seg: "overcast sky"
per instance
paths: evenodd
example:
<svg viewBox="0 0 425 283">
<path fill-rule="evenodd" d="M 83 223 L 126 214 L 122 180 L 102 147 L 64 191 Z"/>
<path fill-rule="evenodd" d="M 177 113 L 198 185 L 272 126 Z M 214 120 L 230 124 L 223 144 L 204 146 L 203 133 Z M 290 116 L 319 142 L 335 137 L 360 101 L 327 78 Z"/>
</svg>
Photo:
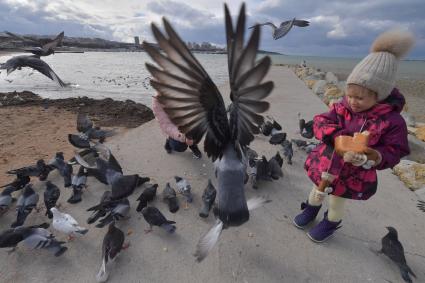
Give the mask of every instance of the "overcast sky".
<svg viewBox="0 0 425 283">
<path fill-rule="evenodd" d="M 221 45 L 224 44 L 223 2 L 210 0 L 91 0 L 0 0 L 0 29 L 23 34 L 56 34 L 63 30 L 67 36 L 101 37 L 106 39 L 133 42 L 133 36 L 137 35 L 144 39 L 151 40 L 150 25 L 152 21 L 159 23 L 162 16 L 166 16 L 185 41 L 206 41 Z M 264 27 L 262 34 L 261 49 L 280 52 L 285 54 L 298 55 L 339 56 L 362 57 L 368 52 L 371 42 L 381 32 L 394 27 L 410 29 L 416 36 L 416 45 L 408 58 L 425 59 L 425 0 L 254 0 L 247 0 L 248 24 L 267 21 L 271 21 L 278 25 L 282 21 L 295 18 L 309 20 L 312 24 L 306 28 L 295 28 L 285 37 L 276 41 L 272 39 L 270 27 Z M 241 1 L 232 0 L 227 2 L 233 15 L 237 14 Z"/>
</svg>

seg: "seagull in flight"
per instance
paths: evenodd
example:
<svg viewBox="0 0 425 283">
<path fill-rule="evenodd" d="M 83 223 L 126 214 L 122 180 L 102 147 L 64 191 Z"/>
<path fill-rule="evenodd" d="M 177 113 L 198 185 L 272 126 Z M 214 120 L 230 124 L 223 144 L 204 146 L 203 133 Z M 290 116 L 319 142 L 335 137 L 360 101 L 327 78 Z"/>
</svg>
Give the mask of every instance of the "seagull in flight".
<svg viewBox="0 0 425 283">
<path fill-rule="evenodd" d="M 295 17 L 291 20 L 285 21 L 281 23 L 279 27 L 278 27 L 274 24 L 270 22 L 266 22 L 261 24 L 257 24 L 253 26 L 249 27 L 250 29 L 256 27 L 254 26 L 259 26 L 268 25 L 272 27 L 273 31 L 272 36 L 273 34 L 273 39 L 276 40 L 284 36 L 291 30 L 293 26 L 304 27 L 305 27 L 309 26 L 310 22 L 305 20 L 297 20 Z"/>
<path fill-rule="evenodd" d="M 32 53 L 37 56 L 47 56 L 55 53 L 55 48 L 59 46 L 62 46 L 62 42 L 64 37 L 64 33 L 63 31 L 59 34 L 52 40 L 48 39 L 48 41 L 42 40 L 38 40 L 28 37 L 21 36 L 7 31 L 5 33 L 10 36 L 16 39 L 23 41 L 24 43 L 28 43 L 33 44 L 38 46 L 31 47 L 24 49 L 26 51 Z"/>
</svg>

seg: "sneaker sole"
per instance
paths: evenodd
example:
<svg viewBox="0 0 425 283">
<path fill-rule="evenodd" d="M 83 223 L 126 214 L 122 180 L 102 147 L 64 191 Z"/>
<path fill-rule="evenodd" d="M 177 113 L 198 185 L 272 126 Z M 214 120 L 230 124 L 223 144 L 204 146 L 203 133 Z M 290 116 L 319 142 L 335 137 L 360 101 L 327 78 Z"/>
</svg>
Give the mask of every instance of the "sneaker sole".
<svg viewBox="0 0 425 283">
<path fill-rule="evenodd" d="M 298 228 L 299 229 L 304 230 L 305 228 L 308 224 L 304 226 L 301 226 L 296 223 L 294 219 L 292 222 L 294 226 Z"/>
<path fill-rule="evenodd" d="M 306 234 L 310 240 L 311 240 L 316 243 L 322 243 L 326 241 L 332 237 L 335 235 L 333 234 L 332 234 L 324 239 L 322 240 L 317 240 L 312 237 L 309 233 L 306 233 Z"/>
</svg>

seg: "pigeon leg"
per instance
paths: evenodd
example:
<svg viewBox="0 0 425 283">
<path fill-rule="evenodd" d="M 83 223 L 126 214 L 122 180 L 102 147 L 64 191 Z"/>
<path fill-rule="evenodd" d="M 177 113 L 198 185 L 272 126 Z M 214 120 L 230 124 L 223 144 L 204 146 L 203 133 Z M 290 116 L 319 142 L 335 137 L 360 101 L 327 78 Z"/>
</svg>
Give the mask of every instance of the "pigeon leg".
<svg viewBox="0 0 425 283">
<path fill-rule="evenodd" d="M 74 237 L 70 234 L 69 236 L 68 234 L 68 242 L 70 242 L 74 240 L 76 238 Z"/>
<path fill-rule="evenodd" d="M 36 205 L 35 209 L 36 213 L 40 213 L 40 212 L 42 208 L 43 207 L 37 207 Z"/>
<path fill-rule="evenodd" d="M 130 247 L 130 242 L 126 242 L 128 243 L 124 243 L 122 247 L 123 250 L 125 250 Z"/>
<path fill-rule="evenodd" d="M 152 226 L 153 225 L 149 225 L 149 227 L 151 228 L 147 229 L 144 230 L 146 234 L 152 232 L 153 231 Z"/>
<path fill-rule="evenodd" d="M 189 207 L 188 202 L 186 199 L 184 206 L 184 210 L 188 210 Z"/>
<path fill-rule="evenodd" d="M 13 247 L 11 250 L 7 251 L 8 255 L 9 255 L 16 251 L 17 249 L 17 247 Z"/>
</svg>

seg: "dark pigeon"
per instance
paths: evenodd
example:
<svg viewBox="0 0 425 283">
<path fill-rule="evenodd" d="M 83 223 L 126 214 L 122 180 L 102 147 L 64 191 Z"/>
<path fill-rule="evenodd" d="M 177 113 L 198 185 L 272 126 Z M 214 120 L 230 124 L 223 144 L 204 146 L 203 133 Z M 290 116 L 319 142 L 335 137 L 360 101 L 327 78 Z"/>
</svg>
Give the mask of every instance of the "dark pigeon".
<svg viewBox="0 0 425 283">
<path fill-rule="evenodd" d="M 53 168 L 45 164 L 45 160 L 41 159 L 37 161 L 35 165 L 32 165 L 13 170 L 7 171 L 7 174 L 18 175 L 16 176 L 25 177 L 38 177 L 40 181 L 45 181 L 47 178 L 49 174 L 53 169 Z"/>
<path fill-rule="evenodd" d="M 51 219 L 53 218 L 53 213 L 49 210 L 57 205 L 56 204 L 60 196 L 60 189 L 54 184 L 50 181 L 46 181 L 46 188 L 44 194 L 44 203 L 46 207 L 46 214 L 50 220 Z"/>
<path fill-rule="evenodd" d="M 152 227 L 154 226 L 158 226 L 162 228 L 168 232 L 170 234 L 175 232 L 176 228 L 174 224 L 177 222 L 167 220 L 163 214 L 155 207 L 146 207 L 142 209 L 142 214 L 147 223 L 151 226 L 149 230 L 145 230 L 145 232 L 149 232 L 152 231 Z"/>
<path fill-rule="evenodd" d="M 163 191 L 162 196 L 163 194 L 163 199 L 167 204 L 170 212 L 172 213 L 176 213 L 179 209 L 179 205 L 177 197 L 175 190 L 171 187 L 169 183 L 167 183 L 166 186 Z"/>
<path fill-rule="evenodd" d="M 284 156 L 285 156 L 288 164 L 292 165 L 293 150 L 292 146 L 292 142 L 285 140 L 282 144 Z"/>
<path fill-rule="evenodd" d="M 144 190 L 141 194 L 137 199 L 138 202 L 139 200 L 139 203 L 136 209 L 137 212 L 141 212 L 142 209 L 147 206 L 148 202 L 152 201 L 155 198 L 157 190 L 158 184 L 154 184 L 150 186 L 149 186 L 146 188 Z"/>
<path fill-rule="evenodd" d="M 73 191 L 71 197 L 66 201 L 73 204 L 80 202 L 82 199 L 82 191 L 86 186 L 88 172 L 87 171 L 83 166 L 80 166 L 79 170 L 77 173 L 77 175 L 73 175 L 71 181 L 71 186 Z"/>
<path fill-rule="evenodd" d="M 15 191 L 15 187 L 11 186 L 8 186 L 1 192 L 0 197 L 0 216 L 4 214 L 9 208 L 10 204 L 14 201 L 13 197 L 10 195 Z"/>
<path fill-rule="evenodd" d="M 199 214 L 200 217 L 204 218 L 208 217 L 210 211 L 214 204 L 217 192 L 211 181 L 211 179 L 209 179 L 206 187 L 202 195 L 203 206 L 200 211 Z"/>
<path fill-rule="evenodd" d="M 411 269 L 407 264 L 406 259 L 404 253 L 404 249 L 401 243 L 398 239 L 398 234 L 395 228 L 391 227 L 386 227 L 389 232 L 381 239 L 382 247 L 381 252 L 387 256 L 399 267 L 400 271 L 402 277 L 405 282 L 412 282 L 411 278 L 410 278 L 409 274 L 416 278 L 416 276 Z"/>
<path fill-rule="evenodd" d="M 64 186 L 65 188 L 70 187 L 72 183 L 72 179 L 73 167 L 65 161 L 64 156 L 62 152 L 57 152 L 54 158 L 47 164 L 52 168 L 57 169 L 64 180 Z"/>
</svg>

